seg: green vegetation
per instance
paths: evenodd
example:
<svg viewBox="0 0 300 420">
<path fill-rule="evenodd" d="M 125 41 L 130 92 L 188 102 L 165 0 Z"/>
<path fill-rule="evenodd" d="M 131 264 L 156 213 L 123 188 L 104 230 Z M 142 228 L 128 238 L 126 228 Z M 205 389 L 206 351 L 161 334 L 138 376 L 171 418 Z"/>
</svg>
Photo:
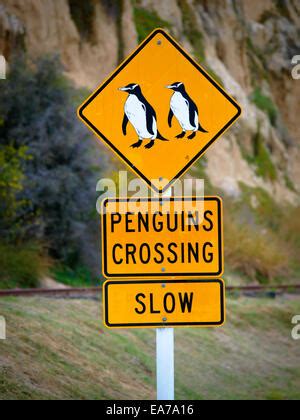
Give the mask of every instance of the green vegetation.
<svg viewBox="0 0 300 420">
<path fill-rule="evenodd" d="M 19 223 L 19 216 L 20 212 L 24 211 L 23 207 L 27 204 L 26 200 L 19 197 L 19 193 L 24 189 L 24 179 L 25 177 L 23 167 L 24 162 L 30 160 L 30 157 L 27 152 L 28 150 L 26 146 L 15 147 L 10 144 L 5 145 L 0 145 L 0 230 L 4 236 L 8 239 L 14 240 L 18 231 L 22 228 Z M 4 120 L 1 124 L 4 125 Z"/>
<path fill-rule="evenodd" d="M 195 177 L 197 179 L 203 179 L 204 181 L 204 189 L 205 195 L 216 195 L 216 190 L 211 183 L 206 173 L 207 161 L 207 159 L 204 155 L 199 161 L 195 163 L 193 167 L 191 168 L 190 173 L 191 177 Z"/>
<path fill-rule="evenodd" d="M 275 166 L 271 159 L 270 154 L 267 148 L 261 139 L 260 133 L 257 133 L 256 137 L 255 138 L 255 142 L 257 146 L 255 157 L 255 162 L 257 166 L 257 175 L 269 180 L 274 181 L 276 181 L 277 177 L 276 167 Z"/>
<path fill-rule="evenodd" d="M 245 148 L 241 142 L 240 147 L 243 158 L 250 164 L 256 166 L 256 174 L 261 177 L 267 180 L 272 181 L 277 181 L 277 172 L 276 167 L 272 160 L 270 152 L 265 144 L 265 140 L 262 135 L 259 126 L 257 132 L 252 139 L 252 150 L 250 154 Z"/>
<path fill-rule="evenodd" d="M 254 91 L 250 98 L 255 105 L 260 109 L 267 114 L 272 125 L 275 125 L 277 120 L 278 111 L 272 100 L 267 96 L 263 94 L 261 90 L 257 87 Z"/>
<path fill-rule="evenodd" d="M 84 0 L 86 1 L 78 0 L 68 0 L 71 16 L 83 40 L 88 41 L 92 41 L 94 33 L 94 27 L 93 20 L 95 12 L 95 4 L 94 0 Z"/>
<path fill-rule="evenodd" d="M 289 253 L 286 242 L 278 234 L 279 225 L 282 219 L 282 212 L 271 197 L 261 188 L 251 188 L 241 183 L 242 196 L 237 201 L 233 202 L 225 198 L 224 209 L 225 253 L 226 263 L 230 269 L 239 273 L 244 277 L 246 281 L 257 281 L 260 283 L 267 283 L 275 281 L 289 280 L 290 270 L 292 259 Z"/>
<path fill-rule="evenodd" d="M 292 192 L 296 192 L 297 194 L 297 190 L 293 182 L 288 175 L 289 174 L 285 174 L 285 183 L 288 189 L 292 191 Z"/>
<path fill-rule="evenodd" d="M 121 63 L 124 58 L 124 43 L 122 29 L 122 20 L 124 4 L 123 0 L 115 0 L 116 16 L 117 24 L 118 44 L 119 44 L 118 51 L 118 63 Z"/>
<path fill-rule="evenodd" d="M 19 288 L 30 288 L 37 287 L 42 275 L 43 275 L 47 272 L 49 265 L 49 261 L 45 256 L 45 252 L 40 245 L 26 243 L 21 245 L 13 245 L 1 242 L 0 243 L 0 265 L 1 269 L 0 284 L 0 289 Z"/>
<path fill-rule="evenodd" d="M 8 339 L 0 342 L 0 399 L 133 399 L 155 399 L 155 332 L 147 329 L 110 331 L 102 328 L 100 303 L 83 300 L 64 300 L 33 298 L 28 299 L 6 298 L 1 300 L 1 314 L 6 318 L 8 326 Z M 300 399 L 299 342 L 291 340 L 291 317 L 300 312 L 299 299 L 295 298 L 243 298 L 235 299 L 228 297 L 227 302 L 227 321 L 224 327 L 217 329 L 177 329 L 175 354 L 176 368 L 175 394 L 177 399 Z"/>
<path fill-rule="evenodd" d="M 205 66 L 207 71 L 214 80 L 222 87 L 224 87 L 223 81 L 222 80 L 219 75 L 216 74 L 214 70 L 213 70 L 208 66 L 207 65 Z"/>
<path fill-rule="evenodd" d="M 63 70 L 57 58 L 47 56 L 34 61 L 19 57 L 11 62 L 9 77 L 1 87 L 0 108 L 0 234 L 3 252 L 7 257 L 5 268 L 0 274 L 0 287 L 8 287 L 14 283 L 23 287 L 36 285 L 38 275 L 42 276 L 43 259 L 57 261 L 73 268 L 81 264 L 81 244 L 88 231 L 88 221 L 97 216 L 94 206 L 96 199 L 95 184 L 101 173 L 98 162 L 95 171 L 94 143 L 87 141 L 91 137 L 76 117 L 75 110 L 82 96 L 82 91 L 77 91 L 63 75 Z M 43 252 L 44 257 L 39 254 Z"/>
<path fill-rule="evenodd" d="M 136 26 L 138 37 L 139 42 L 141 42 L 154 30 L 161 27 L 162 28 L 171 29 L 170 23 L 160 18 L 156 12 L 148 10 L 139 6 L 139 1 L 133 1 L 134 7 L 134 19 Z"/>
<path fill-rule="evenodd" d="M 232 284 L 232 279 L 236 278 L 236 284 L 242 284 L 246 282 L 271 283 L 293 282 L 299 277 L 300 267 L 299 259 L 300 251 L 300 216 L 300 207 L 287 206 L 279 206 L 267 191 L 261 188 L 252 188 L 240 182 L 241 196 L 234 199 L 226 195 L 211 184 L 206 174 L 206 164 L 205 159 L 200 159 L 190 171 L 191 176 L 205 180 L 205 195 L 218 195 L 223 198 L 224 209 L 225 252 L 226 270 L 225 274 Z"/>
<path fill-rule="evenodd" d="M 272 10 L 265 10 L 262 14 L 259 20 L 259 23 L 264 24 L 270 19 L 276 18 L 277 16 L 276 11 Z"/>
<path fill-rule="evenodd" d="M 263 138 L 259 128 L 257 132 L 253 139 L 253 150 L 254 154 L 253 158 L 253 162 L 257 167 L 257 175 L 269 180 L 274 181 L 277 179 L 277 175 L 276 168 L 274 164 L 271 159 L 270 154 L 266 146 Z"/>
<path fill-rule="evenodd" d="M 226 245 L 225 249 L 226 265 L 240 275 L 247 281 L 256 281 L 260 283 L 279 282 L 293 282 L 299 275 L 300 266 L 299 262 L 300 246 L 300 225 L 299 220 L 300 208 L 291 206 L 278 206 L 270 195 L 264 190 L 260 188 L 252 188 L 240 183 L 242 194 L 238 200 L 234 201 L 224 198 L 224 207 L 225 241 Z"/>
<path fill-rule="evenodd" d="M 247 53 L 249 61 L 250 73 L 251 71 L 252 86 L 256 86 L 259 81 L 264 79 L 267 80 L 269 79 L 269 73 L 267 70 L 266 53 L 262 51 L 255 45 L 254 45 L 250 36 L 248 36 L 246 40 L 247 49 Z"/>
<path fill-rule="evenodd" d="M 179 7 L 180 7 L 182 15 L 184 32 L 186 36 L 191 44 L 193 48 L 193 54 L 196 60 L 200 63 L 205 64 L 206 71 L 210 74 L 213 79 L 215 79 L 220 86 L 223 86 L 223 82 L 221 78 L 205 63 L 205 51 L 203 35 L 198 25 L 194 10 L 190 6 L 186 0 L 181 0 L 177 2 Z"/>
<path fill-rule="evenodd" d="M 94 42 L 95 33 L 94 18 L 96 12 L 95 7 L 100 0 L 68 0 L 70 11 L 71 16 L 83 41 L 86 41 L 92 43 Z M 117 23 L 117 27 L 119 44 L 118 61 L 120 62 L 123 58 L 123 48 L 124 50 L 123 40 L 121 32 L 121 25 L 123 2 L 122 0 L 114 0 L 113 2 L 109 0 L 101 0 L 101 6 L 105 8 L 107 13 L 114 15 Z"/>
<path fill-rule="evenodd" d="M 194 55 L 197 61 L 201 63 L 205 63 L 205 52 L 203 40 L 203 35 L 200 31 L 193 11 L 186 0 L 181 0 L 177 3 L 181 9 L 183 18 L 184 31 L 192 46 Z M 139 42 L 142 42 L 150 32 L 159 27 L 162 27 L 171 30 L 171 24 L 168 22 L 161 19 L 155 11 L 151 11 L 141 7 L 138 0 L 133 0 L 134 8 L 134 16 Z M 208 73 L 223 87 L 223 83 L 221 79 L 210 67 L 206 66 Z"/>
<path fill-rule="evenodd" d="M 225 221 L 225 258 L 231 269 L 242 273 L 249 281 L 259 281 L 259 283 L 269 283 L 273 281 L 279 281 L 283 278 L 287 279 L 290 275 L 291 258 L 284 242 L 269 229 L 264 228 L 261 226 L 256 227 L 235 220 L 227 214 Z"/>
<path fill-rule="evenodd" d="M 51 270 L 51 274 L 55 280 L 61 283 L 71 287 L 85 287 L 98 285 L 100 282 L 100 280 L 94 277 L 90 270 L 84 266 L 78 266 L 73 268 L 62 266 L 57 265 L 54 269 Z"/>
<path fill-rule="evenodd" d="M 198 26 L 194 11 L 190 7 L 186 0 L 180 0 L 177 5 L 181 8 L 184 30 L 185 34 L 189 40 L 193 48 L 194 52 L 195 58 L 201 63 L 205 62 L 205 52 L 203 39 L 203 35 Z"/>
<path fill-rule="evenodd" d="M 291 207 L 293 206 L 288 207 L 286 206 L 283 210 L 284 217 L 281 220 L 278 231 L 279 231 L 281 236 L 290 243 L 293 247 L 290 248 L 290 251 L 294 253 L 294 255 L 300 265 L 299 257 L 300 253 L 300 207 Z"/>
<path fill-rule="evenodd" d="M 278 205 L 268 192 L 263 189 L 258 187 L 254 188 L 250 187 L 243 183 L 239 183 L 242 193 L 238 206 L 240 208 L 245 205 L 252 210 L 257 224 L 268 227 L 275 232 L 278 232 L 279 226 L 283 219 L 282 219 L 284 211 Z M 252 200 L 256 202 L 255 206 L 254 208 Z"/>
<path fill-rule="evenodd" d="M 286 1 L 280 0 L 275 0 L 275 4 L 278 11 L 280 15 L 280 16 L 285 17 L 288 19 L 292 18 L 291 17 L 289 7 Z"/>
</svg>

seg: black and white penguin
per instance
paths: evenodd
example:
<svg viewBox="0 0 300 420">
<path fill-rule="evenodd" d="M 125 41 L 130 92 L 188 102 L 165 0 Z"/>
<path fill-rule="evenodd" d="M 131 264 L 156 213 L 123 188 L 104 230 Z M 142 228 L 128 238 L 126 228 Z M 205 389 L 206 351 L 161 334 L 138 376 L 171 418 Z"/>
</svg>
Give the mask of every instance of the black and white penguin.
<svg viewBox="0 0 300 420">
<path fill-rule="evenodd" d="M 172 120 L 174 115 L 182 128 L 182 133 L 176 136 L 176 138 L 184 138 L 187 131 L 192 131 L 193 133 L 187 137 L 191 140 L 196 136 L 197 131 L 200 131 L 204 133 L 208 132 L 200 125 L 199 120 L 198 109 L 196 105 L 190 97 L 186 91 L 184 84 L 181 82 L 176 82 L 171 85 L 167 86 L 168 89 L 172 89 L 174 93 L 171 99 L 169 116 L 168 119 L 169 127 L 173 126 L 172 125 Z"/>
<path fill-rule="evenodd" d="M 127 125 L 129 121 L 133 126 L 138 135 L 139 139 L 137 143 L 132 144 L 131 148 L 138 148 L 141 146 L 144 139 L 148 139 L 152 140 L 144 147 L 147 149 L 151 149 L 154 145 L 156 139 L 167 141 L 159 132 L 157 128 L 157 123 L 156 112 L 146 99 L 142 93 L 141 87 L 137 84 L 130 84 L 119 89 L 129 94 L 125 104 L 125 112 L 122 126 L 123 134 L 127 135 Z"/>
</svg>

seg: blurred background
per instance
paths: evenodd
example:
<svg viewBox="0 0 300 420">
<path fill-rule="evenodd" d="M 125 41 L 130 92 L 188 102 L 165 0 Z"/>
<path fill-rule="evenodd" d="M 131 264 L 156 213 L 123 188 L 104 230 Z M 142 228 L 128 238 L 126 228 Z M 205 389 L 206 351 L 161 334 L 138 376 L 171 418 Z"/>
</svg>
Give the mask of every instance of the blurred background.
<svg viewBox="0 0 300 420">
<path fill-rule="evenodd" d="M 95 142 L 92 135 L 76 119 L 76 108 L 154 28 L 163 27 L 179 40 L 195 58 L 243 107 L 243 117 L 195 166 L 188 176 L 205 178 L 207 195 L 219 193 L 225 199 L 226 261 L 226 276 L 229 283 L 293 281 L 299 276 L 300 218 L 299 199 L 300 177 L 300 130 L 298 118 L 300 111 L 300 81 L 292 78 L 292 60 L 300 50 L 300 6 L 298 1 L 269 1 L 139 0 L 86 0 L 42 0 L 0 0 L 0 52 L 8 62 L 8 80 L 1 81 L 0 110 L 0 159 L 1 163 L 0 246 L 0 287 L 31 286 L 48 277 L 67 283 L 96 283 L 100 275 L 99 228 L 95 209 L 97 180 L 103 177 L 116 177 L 116 171 L 125 168 L 116 162 L 109 151 Z"/>
<path fill-rule="evenodd" d="M 174 36 L 187 50 L 243 107 L 243 116 L 209 151 L 186 176 L 205 178 L 205 194 L 221 195 L 224 200 L 225 224 L 225 280 L 228 285 L 263 284 L 299 284 L 300 268 L 300 123 L 300 72 L 292 58 L 300 54 L 300 3 L 296 0 L 56 0 L 0 0 L 0 52 L 7 61 L 7 80 L 0 80 L 0 289 L 20 287 L 54 287 L 60 284 L 79 286 L 98 284 L 101 276 L 99 221 L 95 208 L 97 199 L 96 184 L 101 177 L 113 177 L 124 166 L 116 161 L 109 150 L 98 144 L 76 116 L 76 108 L 154 28 L 162 27 Z M 253 310 L 252 301 L 250 313 L 262 310 L 261 316 L 266 318 L 273 313 L 268 304 Z M 278 315 L 294 312 L 276 308 L 279 322 L 284 318 L 286 328 L 290 318 Z M 286 379 L 295 394 L 299 369 L 297 375 Z M 285 397 L 284 392 L 275 386 L 270 392 L 271 397 Z M 194 397 L 182 382 L 181 396 Z M 149 370 L 147 356 L 139 362 Z M 288 347 L 278 351 L 278 365 L 283 351 L 290 351 Z M 140 339 L 146 341 L 148 336 L 141 332 Z M 148 395 L 147 383 L 141 388 Z M 244 321 L 256 322 L 255 316 Z M 133 358 L 138 356 L 128 346 Z"/>
</svg>

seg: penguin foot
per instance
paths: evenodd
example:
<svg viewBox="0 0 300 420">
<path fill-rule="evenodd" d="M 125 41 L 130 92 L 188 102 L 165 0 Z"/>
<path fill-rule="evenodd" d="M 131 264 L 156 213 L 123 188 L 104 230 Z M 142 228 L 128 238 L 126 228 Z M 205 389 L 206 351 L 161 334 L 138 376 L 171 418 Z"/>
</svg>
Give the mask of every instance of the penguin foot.
<svg viewBox="0 0 300 420">
<path fill-rule="evenodd" d="M 185 137 L 186 133 L 185 131 L 184 131 L 175 137 L 178 139 L 180 139 Z"/>
<path fill-rule="evenodd" d="M 132 148 L 139 148 L 142 144 L 142 142 L 144 141 L 140 140 L 139 141 L 131 145 Z"/>
<path fill-rule="evenodd" d="M 196 132 L 193 132 L 192 134 L 188 136 L 188 139 L 191 140 L 195 138 L 196 134 Z"/>
<path fill-rule="evenodd" d="M 152 141 L 145 146 L 146 149 L 150 149 L 154 146 L 155 142 L 153 139 Z"/>
</svg>

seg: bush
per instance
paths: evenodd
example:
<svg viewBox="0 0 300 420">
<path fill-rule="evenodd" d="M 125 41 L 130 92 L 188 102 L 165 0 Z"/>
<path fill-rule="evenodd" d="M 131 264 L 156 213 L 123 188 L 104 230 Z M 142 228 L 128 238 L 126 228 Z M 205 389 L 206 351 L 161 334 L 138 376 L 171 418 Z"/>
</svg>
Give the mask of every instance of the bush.
<svg viewBox="0 0 300 420">
<path fill-rule="evenodd" d="M 36 287 L 42 276 L 46 274 L 49 266 L 49 260 L 43 256 L 45 253 L 41 246 L 36 244 L 18 245 L 18 246 L 0 242 L 0 265 L 1 269 L 0 274 L 0 289 L 31 287 Z"/>
<path fill-rule="evenodd" d="M 137 1 L 134 8 L 134 19 L 138 36 L 139 42 L 142 42 L 151 32 L 159 27 L 163 27 L 168 29 L 172 28 L 171 27 L 170 23 L 161 19 L 155 11 L 150 11 L 138 6 Z"/>
<path fill-rule="evenodd" d="M 253 154 L 249 155 L 242 149 L 242 153 L 244 157 L 248 162 L 248 163 L 252 164 L 256 166 L 256 174 L 261 177 L 268 180 L 273 181 L 277 181 L 277 173 L 275 165 L 272 160 L 270 153 L 267 147 L 264 142 L 265 141 L 262 135 L 259 126 L 257 132 L 253 137 L 252 141 L 253 149 Z"/>
<path fill-rule="evenodd" d="M 294 257 L 295 257 L 300 265 L 299 259 L 300 251 L 300 207 L 290 207 L 286 207 L 282 212 L 283 216 L 278 230 L 281 237 L 283 237 L 286 241 L 290 243 Z"/>
<path fill-rule="evenodd" d="M 269 118 L 272 125 L 276 124 L 278 112 L 276 107 L 273 102 L 270 98 L 263 94 L 259 88 L 256 88 L 251 96 L 251 99 L 254 104 L 260 109 L 267 114 Z"/>
<path fill-rule="evenodd" d="M 192 46 L 194 51 L 195 58 L 200 62 L 205 62 L 205 50 L 204 46 L 203 35 L 199 29 L 197 21 L 195 17 L 195 11 L 192 9 L 187 0 L 181 0 L 177 3 L 181 10 L 183 22 L 184 31 Z"/>
<path fill-rule="evenodd" d="M 225 219 L 225 258 L 227 263 L 231 269 L 237 270 L 251 279 L 252 281 L 257 280 L 262 283 L 267 282 L 282 277 L 288 277 L 290 272 L 291 260 L 287 244 L 280 240 L 274 233 L 267 229 L 256 227 L 249 224 L 243 224 L 239 222 L 227 215 Z"/>
<path fill-rule="evenodd" d="M 92 274 L 90 270 L 86 267 L 82 266 L 78 266 L 73 269 L 63 266 L 56 266 L 51 272 L 52 276 L 59 282 L 68 286 L 73 287 L 80 287 L 95 286 L 99 284 L 99 279 Z"/>
<path fill-rule="evenodd" d="M 265 190 L 260 187 L 252 188 L 243 183 L 239 183 L 242 193 L 240 201 L 240 207 L 244 205 L 248 207 L 253 214 L 255 223 L 258 225 L 266 227 L 277 234 L 278 234 L 279 227 L 283 219 L 283 209 L 278 205 L 270 194 Z M 256 205 L 254 209 L 251 201 L 254 199 L 256 201 Z"/>
<path fill-rule="evenodd" d="M 82 236 L 87 223 L 94 211 L 96 198 L 95 185 L 98 176 L 91 167 L 95 163 L 93 143 L 88 141 L 90 135 L 87 129 L 77 120 L 75 108 L 79 103 L 79 94 L 66 79 L 63 75 L 63 70 L 57 57 L 45 57 L 33 62 L 28 62 L 21 56 L 12 62 L 8 78 L 1 88 L 0 105 L 0 137 L 3 148 L 12 145 L 16 151 L 25 147 L 31 159 L 22 162 L 23 181 L 22 188 L 18 193 L 18 199 L 26 203 L 18 220 L 12 227 L 16 231 L 16 241 L 30 241 L 47 243 L 51 256 L 67 262 L 77 260 Z M 1 236 L 7 238 L 6 233 L 1 231 Z"/>
<path fill-rule="evenodd" d="M 22 229 L 18 224 L 18 219 L 26 204 L 23 200 L 19 199 L 19 194 L 23 189 L 24 175 L 22 165 L 23 162 L 30 159 L 27 153 L 27 147 L 21 147 L 17 149 L 10 145 L 0 145 L 0 231 L 3 237 L 13 240 L 15 239 L 16 231 Z"/>
<path fill-rule="evenodd" d="M 94 23 L 95 5 L 94 0 L 84 0 L 86 1 L 78 0 L 68 0 L 70 11 L 71 16 L 82 38 L 86 41 L 91 41 L 93 37 L 94 33 Z"/>
</svg>

